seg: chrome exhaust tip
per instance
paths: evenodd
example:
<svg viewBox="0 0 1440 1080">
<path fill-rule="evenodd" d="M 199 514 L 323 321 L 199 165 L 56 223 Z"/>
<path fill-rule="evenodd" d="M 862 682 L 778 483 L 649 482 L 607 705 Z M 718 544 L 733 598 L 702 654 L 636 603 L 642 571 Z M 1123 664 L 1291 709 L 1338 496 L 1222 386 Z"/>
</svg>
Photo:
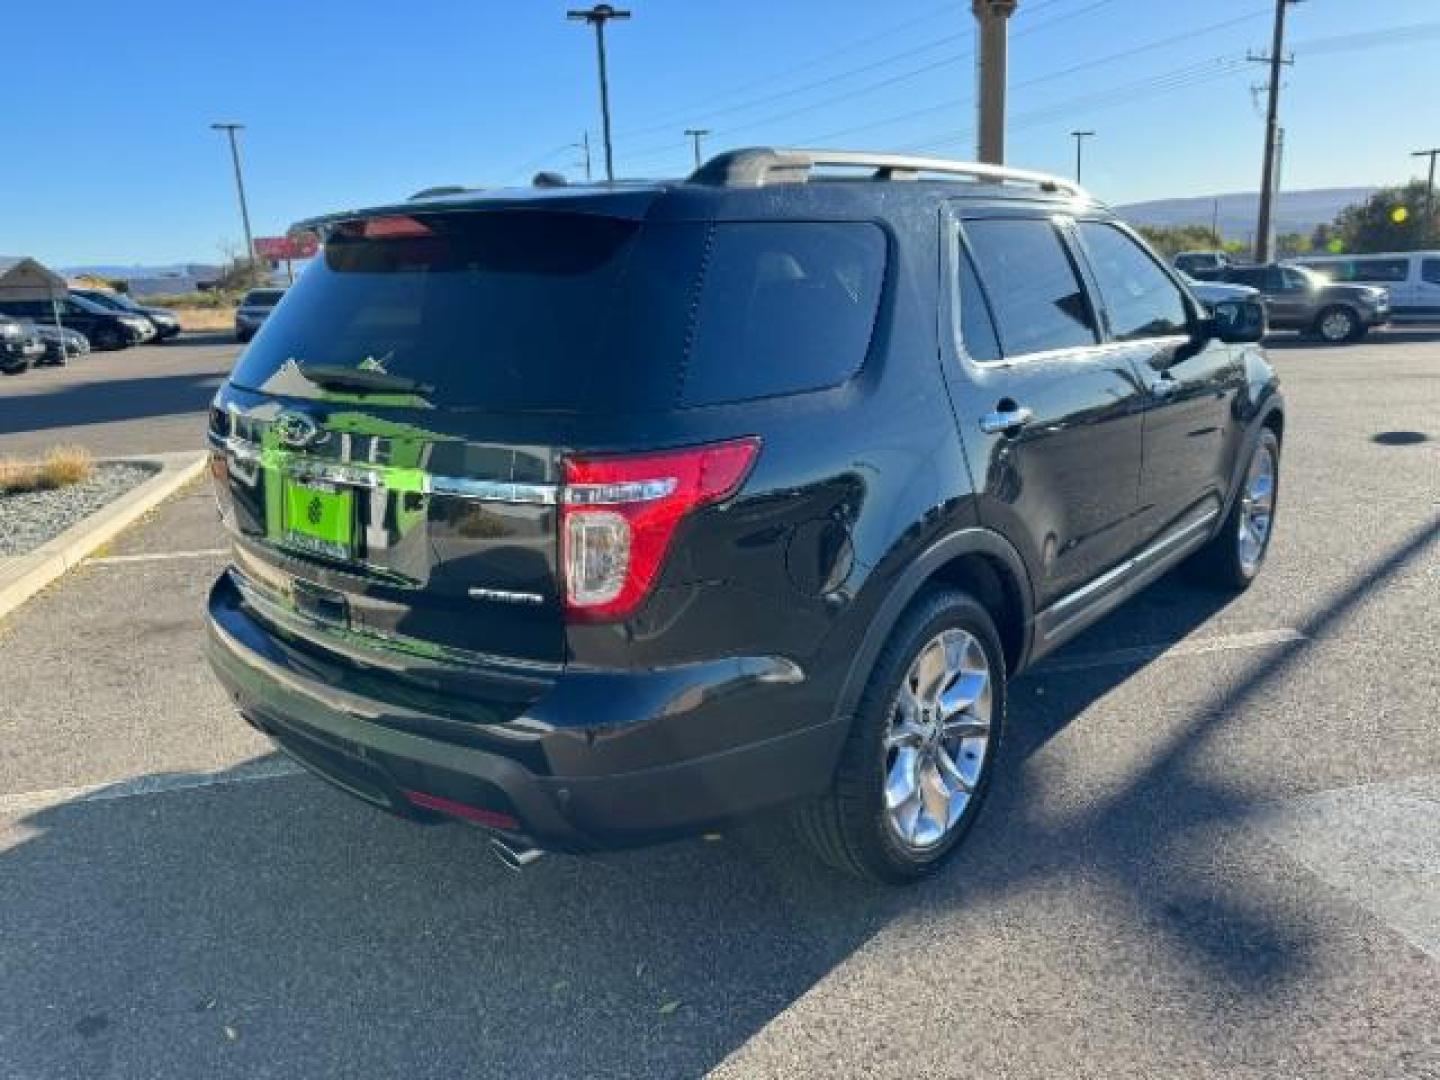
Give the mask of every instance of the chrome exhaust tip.
<svg viewBox="0 0 1440 1080">
<path fill-rule="evenodd" d="M 505 868 L 517 874 L 542 857 L 544 851 L 537 848 L 516 848 L 500 838 L 492 838 L 489 843 L 490 851 Z"/>
</svg>

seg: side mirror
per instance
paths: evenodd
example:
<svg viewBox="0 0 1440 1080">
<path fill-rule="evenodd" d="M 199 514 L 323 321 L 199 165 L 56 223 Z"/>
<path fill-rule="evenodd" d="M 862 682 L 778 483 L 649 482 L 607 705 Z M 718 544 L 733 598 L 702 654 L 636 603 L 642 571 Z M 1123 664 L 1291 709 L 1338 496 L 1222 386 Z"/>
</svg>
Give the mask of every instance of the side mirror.
<svg viewBox="0 0 1440 1080">
<path fill-rule="evenodd" d="M 1267 331 L 1265 307 L 1257 300 L 1239 300 L 1223 300 L 1214 304 L 1211 315 L 1205 322 L 1208 336 L 1228 344 L 1260 342 Z"/>
</svg>

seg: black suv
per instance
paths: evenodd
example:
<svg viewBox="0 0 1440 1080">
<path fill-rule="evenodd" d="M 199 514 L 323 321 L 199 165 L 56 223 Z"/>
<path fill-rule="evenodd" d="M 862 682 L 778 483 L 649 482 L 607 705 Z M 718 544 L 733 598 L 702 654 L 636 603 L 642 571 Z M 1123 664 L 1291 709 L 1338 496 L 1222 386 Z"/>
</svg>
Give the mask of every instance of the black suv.
<svg viewBox="0 0 1440 1080">
<path fill-rule="evenodd" d="M 14 318 L 53 323 L 57 316 L 62 327 L 83 334 L 97 350 L 115 350 L 142 343 L 154 335 L 152 324 L 143 315 L 110 309 L 75 295 L 56 300 L 0 300 L 0 310 Z"/>
<path fill-rule="evenodd" d="M 1335 284 L 1322 274 L 1305 268 L 1286 264 L 1228 266 L 1211 275 L 1209 280 L 1249 286 L 1261 291 L 1271 329 L 1295 330 L 1313 335 L 1330 344 L 1359 341 L 1373 327 L 1382 326 L 1390 321 L 1390 300 L 1388 291 L 1382 287 L 1351 284 Z"/>
<path fill-rule="evenodd" d="M 1256 345 L 1264 317 L 1254 301 L 1223 302 L 1207 317 L 1174 274 L 1104 208 L 1063 180 L 985 166 L 855 153 L 745 150 L 716 157 L 683 182 L 454 193 L 302 222 L 325 237 L 322 256 L 277 307 L 214 400 L 210 457 L 234 559 L 209 596 L 210 659 L 244 716 L 300 762 L 360 798 L 415 819 L 460 818 L 492 829 L 500 858 L 655 841 L 786 802 L 821 855 L 859 874 L 901 882 L 935 869 L 967 831 L 1003 751 L 1007 680 L 1188 556 L 1218 585 L 1243 589 L 1259 569 L 1272 531 L 1283 420 L 1276 378 Z"/>
</svg>

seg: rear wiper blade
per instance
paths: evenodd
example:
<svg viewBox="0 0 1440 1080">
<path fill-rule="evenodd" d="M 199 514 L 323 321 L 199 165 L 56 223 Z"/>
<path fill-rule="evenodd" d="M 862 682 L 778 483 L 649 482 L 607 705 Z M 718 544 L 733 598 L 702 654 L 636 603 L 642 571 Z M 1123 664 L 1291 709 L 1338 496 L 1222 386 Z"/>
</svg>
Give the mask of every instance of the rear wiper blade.
<svg viewBox="0 0 1440 1080">
<path fill-rule="evenodd" d="M 411 393 L 426 396 L 433 394 L 435 388 L 432 384 L 406 376 L 396 375 L 374 370 L 351 368 L 335 365 L 309 365 L 299 367 L 301 374 L 310 381 L 322 387 L 363 392 L 388 392 Z"/>
</svg>

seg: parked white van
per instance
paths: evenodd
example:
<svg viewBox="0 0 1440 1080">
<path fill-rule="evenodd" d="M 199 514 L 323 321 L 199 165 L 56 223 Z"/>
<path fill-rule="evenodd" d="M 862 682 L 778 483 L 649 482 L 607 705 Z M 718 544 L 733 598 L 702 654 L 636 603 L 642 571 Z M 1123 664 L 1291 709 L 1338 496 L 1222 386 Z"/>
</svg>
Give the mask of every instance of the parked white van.
<svg viewBox="0 0 1440 1080">
<path fill-rule="evenodd" d="M 1337 283 L 1353 283 L 1384 286 L 1390 293 L 1392 323 L 1440 321 L 1440 250 L 1356 255 L 1308 255 L 1291 258 L 1287 261 L 1309 268 L 1327 276 Z"/>
</svg>

